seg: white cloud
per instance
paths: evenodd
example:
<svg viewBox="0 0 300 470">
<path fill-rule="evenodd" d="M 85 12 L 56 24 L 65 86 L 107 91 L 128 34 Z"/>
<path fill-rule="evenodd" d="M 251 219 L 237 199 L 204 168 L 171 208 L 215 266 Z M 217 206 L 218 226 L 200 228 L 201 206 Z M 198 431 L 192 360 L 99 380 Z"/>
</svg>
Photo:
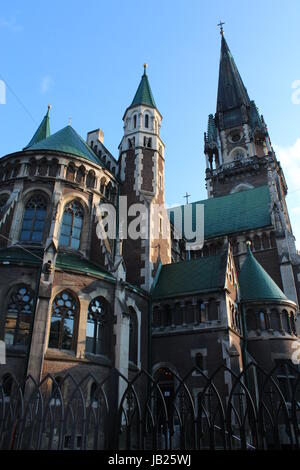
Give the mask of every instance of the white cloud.
<svg viewBox="0 0 300 470">
<path fill-rule="evenodd" d="M 300 248 L 300 172 L 300 137 L 291 145 L 286 147 L 278 145 L 274 145 L 274 149 L 283 169 L 288 187 L 288 193 L 287 202 L 291 221 L 294 235 L 295 235 L 297 247 Z"/>
<path fill-rule="evenodd" d="M 54 82 L 52 77 L 49 75 L 43 77 L 41 82 L 40 89 L 41 93 L 46 93 L 52 86 Z"/>
<path fill-rule="evenodd" d="M 23 26 L 17 23 L 17 21 L 16 17 L 12 17 L 9 19 L 5 19 L 7 18 L 0 17 L 0 29 L 7 29 L 15 33 L 23 30 Z"/>
</svg>

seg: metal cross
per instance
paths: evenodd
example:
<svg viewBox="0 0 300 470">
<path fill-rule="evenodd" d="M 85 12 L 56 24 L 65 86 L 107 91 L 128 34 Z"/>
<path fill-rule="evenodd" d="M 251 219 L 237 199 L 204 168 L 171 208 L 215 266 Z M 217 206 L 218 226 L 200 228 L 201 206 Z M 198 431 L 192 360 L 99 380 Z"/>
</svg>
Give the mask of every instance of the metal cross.
<svg viewBox="0 0 300 470">
<path fill-rule="evenodd" d="M 191 195 L 186 192 L 186 194 L 182 197 L 186 198 L 186 202 L 188 205 L 189 201 L 188 200 Z"/>
<path fill-rule="evenodd" d="M 223 35 L 224 33 L 223 25 L 226 23 L 221 21 L 223 20 L 220 20 L 220 22 L 217 26 L 221 27 L 220 28 L 220 34 Z"/>
<path fill-rule="evenodd" d="M 68 124 L 70 127 L 72 122 L 72 117 L 69 117 Z"/>
</svg>

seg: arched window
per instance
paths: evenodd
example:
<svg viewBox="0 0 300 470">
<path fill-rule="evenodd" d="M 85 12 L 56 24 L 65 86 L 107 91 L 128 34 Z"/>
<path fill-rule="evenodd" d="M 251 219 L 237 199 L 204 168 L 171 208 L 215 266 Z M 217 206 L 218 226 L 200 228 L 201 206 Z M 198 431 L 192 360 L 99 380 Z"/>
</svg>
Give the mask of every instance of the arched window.
<svg viewBox="0 0 300 470">
<path fill-rule="evenodd" d="M 266 322 L 265 313 L 262 311 L 259 312 L 259 317 L 260 329 L 265 330 L 266 328 Z"/>
<path fill-rule="evenodd" d="M 216 300 L 214 298 L 210 298 L 208 304 L 208 321 L 211 321 L 218 320 L 218 309 Z"/>
<path fill-rule="evenodd" d="M 83 223 L 83 209 L 81 205 L 78 201 L 74 200 L 66 204 L 64 211 L 59 242 L 59 245 L 73 249 L 79 249 L 80 245 L 81 232 Z"/>
<path fill-rule="evenodd" d="M 106 181 L 105 177 L 102 177 L 100 183 L 100 190 L 101 194 L 103 194 L 104 196 Z"/>
<path fill-rule="evenodd" d="M 52 160 L 49 167 L 49 176 L 55 177 L 57 175 L 59 167 L 59 164 L 57 159 L 52 159 Z"/>
<path fill-rule="evenodd" d="M 105 196 L 108 200 L 110 199 L 112 187 L 111 182 L 109 182 L 106 187 L 105 192 Z"/>
<path fill-rule="evenodd" d="M 279 331 L 281 328 L 280 321 L 280 317 L 278 312 L 276 309 L 272 309 L 270 313 L 270 319 L 271 329 L 276 330 L 274 331 Z"/>
<path fill-rule="evenodd" d="M 204 301 L 201 299 L 199 300 L 198 301 L 198 321 L 201 323 L 206 321 L 206 309 Z"/>
<path fill-rule="evenodd" d="M 255 235 L 253 240 L 253 244 L 255 251 L 260 250 L 261 248 L 261 240 L 259 236 L 257 235 Z"/>
<path fill-rule="evenodd" d="M 105 355 L 107 352 L 107 342 L 105 336 L 109 335 L 108 326 L 108 313 L 107 304 L 102 297 L 97 297 L 92 300 L 89 305 L 88 310 L 87 322 L 86 331 L 86 352 L 96 354 L 101 354 Z"/>
<path fill-rule="evenodd" d="M 171 310 L 170 305 L 165 305 L 163 308 L 163 326 L 170 326 L 172 321 L 172 314 Z"/>
<path fill-rule="evenodd" d="M 66 179 L 70 181 L 74 181 L 75 173 L 75 165 L 73 163 L 69 163 L 69 164 L 67 168 L 66 175 Z"/>
<path fill-rule="evenodd" d="M 134 115 L 133 120 L 133 128 L 136 128 L 137 126 L 137 117 L 138 116 Z"/>
<path fill-rule="evenodd" d="M 262 238 L 262 244 L 264 249 L 268 249 L 270 247 L 269 236 L 268 238 L 267 234 L 263 233 Z"/>
<path fill-rule="evenodd" d="M 204 358 L 202 353 L 198 352 L 197 354 L 196 352 L 195 359 L 195 364 L 199 369 L 203 370 L 204 368 Z"/>
<path fill-rule="evenodd" d="M 276 241 L 274 232 L 271 232 L 270 235 L 270 244 L 272 248 L 276 247 Z"/>
<path fill-rule="evenodd" d="M 145 128 L 148 128 L 149 126 L 149 115 L 147 114 L 145 114 Z"/>
<path fill-rule="evenodd" d="M 247 330 L 248 332 L 252 330 L 256 330 L 257 328 L 257 323 L 255 313 L 254 314 L 253 310 L 247 310 L 246 315 L 246 320 Z"/>
<path fill-rule="evenodd" d="M 36 173 L 37 168 L 37 164 L 35 159 L 31 159 L 28 166 L 28 172 L 29 176 L 34 176 Z"/>
<path fill-rule="evenodd" d="M 82 166 L 81 165 L 77 171 L 76 176 L 76 182 L 82 184 L 83 184 L 85 175 L 85 168 Z"/>
<path fill-rule="evenodd" d="M 52 305 L 52 312 L 50 332 L 49 343 L 49 348 L 53 348 L 67 350 L 75 350 L 75 345 L 74 324 L 77 319 L 78 309 L 78 305 L 73 295 L 67 291 L 61 291 L 54 299 Z"/>
<path fill-rule="evenodd" d="M 95 172 L 92 170 L 91 169 L 88 173 L 87 177 L 86 182 L 87 187 L 92 188 L 96 187 L 95 186 Z"/>
<path fill-rule="evenodd" d="M 46 176 L 48 172 L 48 163 L 47 159 L 43 158 L 38 163 L 38 174 L 42 176 Z"/>
<path fill-rule="evenodd" d="M 153 309 L 153 326 L 155 327 L 159 327 L 161 323 L 161 319 L 160 310 L 158 306 L 154 306 Z"/>
<path fill-rule="evenodd" d="M 29 344 L 30 334 L 33 316 L 33 311 L 34 303 L 32 290 L 26 286 L 18 286 L 13 291 L 10 296 L 7 308 L 5 327 L 5 343 L 10 346 L 18 346 L 25 347 Z"/>
<path fill-rule="evenodd" d="M 20 238 L 21 241 L 29 242 L 31 241 L 37 243 L 42 241 L 46 218 L 47 206 L 46 201 L 44 197 L 40 195 L 33 195 L 28 201 L 25 207 L 25 209 L 23 221 Z"/>
<path fill-rule="evenodd" d="M 296 322 L 296 318 L 293 312 L 290 312 L 290 316 L 291 324 L 292 333 L 295 335 L 297 335 Z"/>
<path fill-rule="evenodd" d="M 129 309 L 130 316 L 129 325 L 129 359 L 132 363 L 137 364 L 138 356 L 138 325 L 137 316 L 135 311 L 131 306 Z"/>
<path fill-rule="evenodd" d="M 289 317 L 288 312 L 285 310 L 283 310 L 281 315 L 282 319 L 283 330 L 288 333 L 291 331 Z"/>
</svg>

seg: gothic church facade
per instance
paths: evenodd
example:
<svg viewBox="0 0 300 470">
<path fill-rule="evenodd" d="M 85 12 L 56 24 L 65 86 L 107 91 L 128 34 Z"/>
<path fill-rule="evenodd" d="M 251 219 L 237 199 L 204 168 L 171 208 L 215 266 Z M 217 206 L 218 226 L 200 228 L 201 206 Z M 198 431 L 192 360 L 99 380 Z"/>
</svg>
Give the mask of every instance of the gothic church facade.
<svg viewBox="0 0 300 470">
<path fill-rule="evenodd" d="M 99 129 L 89 132 L 85 142 L 70 125 L 50 135 L 49 109 L 28 145 L 22 150 L 2 157 L 0 163 L 0 334 L 6 345 L 6 364 L 1 367 L 1 378 L 11 372 L 20 380 L 29 374 L 38 381 L 50 372 L 58 378 L 71 371 L 77 379 L 89 372 L 101 376 L 115 367 L 128 377 L 143 367 L 171 388 L 169 371 L 182 377 L 195 365 L 210 374 L 222 363 L 240 372 L 249 360 L 269 369 L 279 361 L 290 361 L 298 338 L 297 318 L 300 295 L 300 258 L 297 252 L 286 203 L 287 186 L 282 169 L 273 149 L 265 122 L 247 92 L 225 39 L 222 34 L 217 105 L 215 114 L 209 116 L 204 142 L 208 199 L 197 202 L 204 205 L 204 246 L 198 251 L 187 251 L 184 240 L 176 240 L 171 211 L 161 213 L 162 224 L 169 216 L 171 223 L 170 237 L 152 231 L 152 212 L 156 204 L 165 205 L 164 184 L 165 147 L 160 136 L 162 117 L 156 105 L 145 69 L 133 101 L 123 114 L 124 130 L 117 160 L 105 146 L 103 132 Z M 101 204 L 110 203 L 118 209 L 119 196 L 126 196 L 128 207 L 139 202 L 148 208 L 147 236 L 135 239 L 115 237 L 100 239 L 99 235 L 105 228 L 97 210 Z M 197 373 L 192 377 L 197 395 Z"/>
</svg>

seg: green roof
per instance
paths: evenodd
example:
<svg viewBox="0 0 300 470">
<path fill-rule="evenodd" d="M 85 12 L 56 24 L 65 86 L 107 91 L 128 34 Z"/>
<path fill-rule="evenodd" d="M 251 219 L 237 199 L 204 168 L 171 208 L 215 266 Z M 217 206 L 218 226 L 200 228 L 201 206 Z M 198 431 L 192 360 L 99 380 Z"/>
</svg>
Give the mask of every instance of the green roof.
<svg viewBox="0 0 300 470">
<path fill-rule="evenodd" d="M 95 264 L 77 254 L 67 253 L 63 252 L 59 252 L 56 259 L 56 267 L 60 268 L 64 270 L 68 270 L 78 272 L 84 274 L 90 274 L 97 277 L 105 278 L 111 281 L 115 281 L 115 279 L 106 269 Z"/>
<path fill-rule="evenodd" d="M 101 164 L 100 160 L 97 156 L 92 150 L 73 128 L 69 125 L 52 135 L 30 146 L 25 149 L 26 151 L 37 150 L 50 150 L 55 151 L 62 152 L 75 155 L 86 159 L 92 162 L 97 164 Z"/>
<path fill-rule="evenodd" d="M 49 115 L 50 106 L 48 106 L 48 108 L 47 112 L 42 121 L 29 143 L 25 148 L 25 149 L 49 137 L 50 136 L 50 132 Z"/>
<path fill-rule="evenodd" d="M 251 251 L 250 246 L 248 246 L 248 253 L 243 265 L 239 274 L 239 281 L 241 297 L 241 301 L 284 300 L 288 299 L 278 286 L 255 258 Z"/>
<path fill-rule="evenodd" d="M 155 100 L 154 99 L 146 72 L 146 68 L 145 67 L 139 86 L 132 102 L 129 108 L 140 105 L 144 105 L 149 106 L 153 108 L 156 108 Z"/>
<path fill-rule="evenodd" d="M 216 290 L 220 288 L 224 288 L 225 282 L 226 267 L 227 253 L 225 252 L 215 256 L 199 258 L 194 260 L 168 264 L 162 266 L 156 285 L 153 290 L 153 300 L 168 297 L 174 297 L 183 294 L 191 294 L 200 292 L 204 292 Z"/>
<path fill-rule="evenodd" d="M 269 208 L 270 200 L 269 187 L 267 185 L 219 197 L 212 198 L 192 203 L 193 230 L 195 229 L 196 217 L 196 204 L 204 204 L 204 235 L 205 239 L 213 238 L 215 237 L 267 226 L 271 225 L 271 218 Z M 174 214 L 172 208 L 168 210 L 171 223 L 174 224 Z M 184 219 L 182 216 L 182 232 L 184 228 L 183 226 Z M 183 214 L 183 206 L 179 206 Z"/>
<path fill-rule="evenodd" d="M 43 260 L 43 249 L 29 248 L 25 248 L 27 247 L 22 248 L 18 246 L 14 246 L 8 247 L 0 250 L 0 264 L 17 264 L 36 265 L 40 265 Z"/>
<path fill-rule="evenodd" d="M 217 112 L 224 112 L 241 106 L 242 105 L 249 106 L 250 102 L 248 94 L 229 48 L 225 39 L 224 35 L 222 35 L 221 46 L 221 51 L 219 71 L 217 106 Z"/>
</svg>

